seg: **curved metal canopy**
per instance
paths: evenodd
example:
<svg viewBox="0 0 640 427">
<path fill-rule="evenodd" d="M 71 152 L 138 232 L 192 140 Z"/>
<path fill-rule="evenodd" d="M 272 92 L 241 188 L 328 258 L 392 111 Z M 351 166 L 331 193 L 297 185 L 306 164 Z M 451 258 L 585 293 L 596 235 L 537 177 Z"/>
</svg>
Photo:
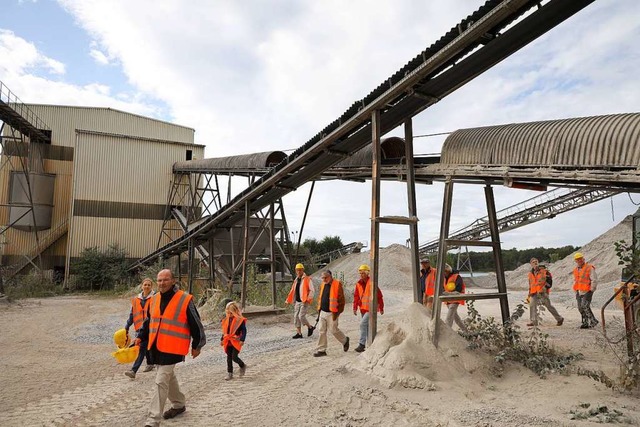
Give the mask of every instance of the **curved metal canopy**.
<svg viewBox="0 0 640 427">
<path fill-rule="evenodd" d="M 269 151 L 249 154 L 225 157 L 204 159 L 176 162 L 173 166 L 174 173 L 185 172 L 194 172 L 211 173 L 233 171 L 242 171 L 252 169 L 259 171 L 268 169 L 278 164 L 288 156 L 283 151 Z"/>
<path fill-rule="evenodd" d="M 587 117 L 463 129 L 454 132 L 445 140 L 441 155 L 441 163 L 451 165 L 516 166 L 547 166 L 578 168 L 600 168 L 604 167 L 623 168 L 637 168 L 640 164 L 640 113 L 621 114 Z"/>
</svg>

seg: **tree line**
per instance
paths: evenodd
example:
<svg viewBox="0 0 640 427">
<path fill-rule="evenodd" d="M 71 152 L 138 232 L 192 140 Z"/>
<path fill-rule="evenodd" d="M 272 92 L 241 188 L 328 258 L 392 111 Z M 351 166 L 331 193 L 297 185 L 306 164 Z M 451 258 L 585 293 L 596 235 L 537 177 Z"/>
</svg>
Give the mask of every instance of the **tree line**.
<svg viewBox="0 0 640 427">
<path fill-rule="evenodd" d="M 543 264 L 550 264 L 562 259 L 567 256 L 576 251 L 578 247 L 568 245 L 557 248 L 551 248 L 539 247 L 528 249 L 503 249 L 502 254 L 503 266 L 506 271 L 513 270 L 524 264 L 528 264 L 531 258 L 536 258 Z M 495 271 L 495 266 L 492 252 L 481 252 L 469 251 L 469 257 L 473 271 Z M 451 252 L 447 254 L 447 262 L 455 268 L 457 263 L 457 253 Z M 432 265 L 435 265 L 435 256 L 433 256 Z M 461 259 L 465 259 L 464 252 Z"/>
</svg>

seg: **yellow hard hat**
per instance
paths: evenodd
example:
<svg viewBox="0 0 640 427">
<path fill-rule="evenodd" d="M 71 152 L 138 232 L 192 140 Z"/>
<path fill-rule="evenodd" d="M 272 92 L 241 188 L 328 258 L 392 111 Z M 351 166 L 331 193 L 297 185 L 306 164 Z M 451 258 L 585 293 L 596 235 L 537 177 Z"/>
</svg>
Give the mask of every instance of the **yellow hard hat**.
<svg viewBox="0 0 640 427">
<path fill-rule="evenodd" d="M 118 348 L 122 349 L 123 348 L 127 347 L 129 344 L 129 337 L 127 332 L 128 331 L 123 328 L 116 331 L 113 336 L 114 342 Z"/>
<path fill-rule="evenodd" d="M 370 267 L 368 265 L 364 264 L 362 265 L 358 268 L 359 273 L 361 271 L 365 271 L 369 272 L 370 271 Z"/>
<path fill-rule="evenodd" d="M 301 263 L 297 263 L 299 264 L 296 264 L 295 269 L 298 270 L 296 269 L 300 269 L 304 270 L 304 265 Z"/>
<path fill-rule="evenodd" d="M 121 348 L 116 351 L 111 353 L 114 358 L 118 361 L 118 363 L 126 364 L 134 362 L 138 356 L 139 352 L 139 346 L 131 346 L 133 347 Z"/>
<path fill-rule="evenodd" d="M 455 291 L 456 287 L 456 286 L 455 282 L 447 282 L 445 286 L 445 290 L 448 292 L 450 292 Z"/>
<path fill-rule="evenodd" d="M 574 260 L 577 260 L 581 258 L 584 258 L 583 254 L 579 252 L 577 252 L 574 256 Z"/>
</svg>

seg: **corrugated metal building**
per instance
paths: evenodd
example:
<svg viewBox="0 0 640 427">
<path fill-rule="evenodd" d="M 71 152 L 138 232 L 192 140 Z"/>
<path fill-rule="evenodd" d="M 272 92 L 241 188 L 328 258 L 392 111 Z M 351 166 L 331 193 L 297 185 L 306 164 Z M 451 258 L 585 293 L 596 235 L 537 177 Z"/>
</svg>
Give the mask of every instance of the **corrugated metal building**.
<svg viewBox="0 0 640 427">
<path fill-rule="evenodd" d="M 62 270 L 87 247 L 105 248 L 112 244 L 117 244 L 128 252 L 130 258 L 139 258 L 156 249 L 164 217 L 168 193 L 172 180 L 172 167 L 175 162 L 204 158 L 204 146 L 194 144 L 194 129 L 108 108 L 75 107 L 31 104 L 29 108 L 51 128 L 51 145 L 42 150 L 45 176 L 54 176 L 52 194 L 49 198 L 52 205 L 49 228 L 39 231 L 40 248 L 37 247 L 33 231 L 10 228 L 4 234 L 2 249 L 2 266 L 19 263 L 24 257 L 47 246 L 41 253 L 43 268 Z M 11 167 L 3 167 L 0 176 L 0 203 L 8 204 L 11 197 Z M 0 224 L 9 224 L 9 210 L 1 209 Z"/>
</svg>

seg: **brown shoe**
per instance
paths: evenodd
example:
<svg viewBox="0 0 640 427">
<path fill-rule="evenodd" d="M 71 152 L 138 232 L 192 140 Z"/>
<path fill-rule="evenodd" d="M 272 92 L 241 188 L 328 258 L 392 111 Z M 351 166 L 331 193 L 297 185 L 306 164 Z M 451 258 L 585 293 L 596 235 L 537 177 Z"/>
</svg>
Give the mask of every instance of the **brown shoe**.
<svg viewBox="0 0 640 427">
<path fill-rule="evenodd" d="M 164 412 L 163 417 L 165 419 L 169 419 L 173 418 L 182 413 L 186 411 L 186 407 L 181 407 L 183 408 L 172 408 Z"/>
<path fill-rule="evenodd" d="M 530 327 L 536 326 L 534 323 L 530 322 L 531 323 L 527 323 L 527 325 L 525 326 Z"/>
<path fill-rule="evenodd" d="M 562 318 L 558 321 L 557 322 L 557 326 L 562 326 L 564 321 L 564 318 Z"/>
</svg>

